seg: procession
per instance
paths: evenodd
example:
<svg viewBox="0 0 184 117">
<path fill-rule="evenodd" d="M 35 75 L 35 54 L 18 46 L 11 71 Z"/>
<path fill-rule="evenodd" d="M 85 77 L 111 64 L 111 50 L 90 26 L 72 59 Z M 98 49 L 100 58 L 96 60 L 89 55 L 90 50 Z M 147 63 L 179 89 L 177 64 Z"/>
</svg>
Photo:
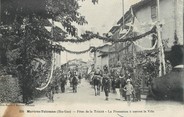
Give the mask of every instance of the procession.
<svg viewBox="0 0 184 117">
<path fill-rule="evenodd" d="M 115 96 L 114 100 L 118 100 L 127 101 L 129 104 L 132 100 L 132 102 L 141 101 L 140 87 L 133 88 L 132 84 L 133 82 L 129 75 L 126 76 L 128 77 L 122 76 L 116 72 L 117 73 L 111 75 L 107 70 L 106 67 L 103 71 L 98 68 L 97 68 L 94 73 L 89 74 L 89 75 L 78 73 L 78 71 L 74 71 L 74 72 L 69 71 L 68 73 L 58 74 L 56 75 L 56 79 L 59 81 L 52 81 L 48 87 L 47 90 L 46 95 L 48 98 L 47 102 L 54 102 L 54 94 L 58 94 L 61 93 L 61 97 L 62 97 L 62 93 L 76 93 L 79 91 L 80 93 L 80 87 L 78 90 L 78 86 L 83 85 L 82 83 L 86 83 L 90 89 L 88 90 L 94 91 L 94 96 L 98 96 L 102 95 L 104 96 L 104 100 L 108 101 L 109 100 L 109 96 L 111 93 Z"/>
<path fill-rule="evenodd" d="M 120 105 L 128 105 L 128 107 L 150 103 L 176 103 L 183 106 L 184 100 L 184 65 L 183 52 L 184 54 L 183 35 L 184 30 L 183 21 L 183 0 L 115 0 L 108 0 L 108 2 L 104 0 L 37 0 L 15 0 L 0 0 L 0 95 L 0 103 L 15 103 L 29 105 L 40 105 L 44 104 L 48 105 L 68 103 L 66 105 L 82 103 L 89 104 L 111 104 L 115 106 Z"/>
</svg>

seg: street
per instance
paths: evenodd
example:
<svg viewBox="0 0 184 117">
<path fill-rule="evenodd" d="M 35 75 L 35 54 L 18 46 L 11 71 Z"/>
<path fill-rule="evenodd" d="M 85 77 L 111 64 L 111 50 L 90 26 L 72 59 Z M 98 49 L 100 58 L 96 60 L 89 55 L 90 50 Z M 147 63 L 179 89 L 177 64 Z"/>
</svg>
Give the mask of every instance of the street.
<svg viewBox="0 0 184 117">
<path fill-rule="evenodd" d="M 110 93 L 109 97 L 109 101 L 106 101 L 105 98 L 105 93 L 103 92 L 100 93 L 100 96 L 95 96 L 95 93 L 93 88 L 89 83 L 87 80 L 83 79 L 82 78 L 81 84 L 78 85 L 78 91 L 77 93 L 73 93 L 72 87 L 68 86 L 70 85 L 68 82 L 66 88 L 66 92 L 65 93 L 61 93 L 60 90 L 58 94 L 54 94 L 54 102 L 52 103 L 59 103 L 63 104 L 61 103 L 66 103 L 70 105 L 70 104 L 83 103 L 93 103 L 91 104 L 98 103 L 102 103 L 106 104 L 106 103 L 110 104 L 114 103 L 113 104 L 117 103 L 118 105 L 119 103 L 126 104 L 126 102 L 122 100 L 116 100 L 116 94 Z M 52 102 L 48 102 L 48 98 L 46 97 L 42 97 L 44 98 L 40 98 L 36 99 L 35 103 L 36 105 L 41 103 L 45 103 L 46 102 L 50 103 Z M 143 100 L 142 100 L 143 102 L 145 101 Z M 136 103 L 138 103 L 137 101 Z"/>
<path fill-rule="evenodd" d="M 84 117 L 88 116 L 92 117 L 96 116 L 105 117 L 127 117 L 125 116 L 132 117 L 142 117 L 142 112 L 146 116 L 154 117 L 159 115 L 162 114 L 164 115 L 166 111 L 171 115 L 175 115 L 168 110 L 174 110 L 175 112 L 179 111 L 184 108 L 183 106 L 178 104 L 179 103 L 172 103 L 164 102 L 160 103 L 158 102 L 154 102 L 151 104 L 146 103 L 145 98 L 146 97 L 142 95 L 142 100 L 138 102 L 132 102 L 130 106 L 128 106 L 127 102 L 122 100 L 116 100 L 116 94 L 110 93 L 109 97 L 109 101 L 106 101 L 104 92 L 101 92 L 100 96 L 96 96 L 95 97 L 93 88 L 89 84 L 85 79 L 82 79 L 81 84 L 79 84 L 77 93 L 73 93 L 71 86 L 70 88 L 68 83 L 67 82 L 66 91 L 65 93 L 58 92 L 60 93 L 54 95 L 54 102 L 48 102 L 48 98 L 44 97 L 36 99 L 34 103 L 30 105 L 24 107 L 24 111 L 25 109 L 27 111 L 26 116 L 30 116 L 34 113 L 35 116 L 39 115 L 40 117 L 41 115 L 45 116 L 45 112 L 49 117 L 57 116 L 60 117 L 61 115 L 65 117 Z M 39 111 L 38 110 L 43 112 L 40 113 L 35 113 L 34 110 Z M 46 111 L 56 111 L 56 113 L 51 113 Z"/>
<path fill-rule="evenodd" d="M 171 116 L 173 116 L 176 114 L 182 117 L 184 115 L 180 112 L 184 107 L 184 106 L 180 104 L 176 103 L 166 102 L 153 102 L 150 104 L 145 102 L 145 96 L 143 95 L 141 96 L 142 100 L 138 102 L 133 102 L 129 106 L 126 101 L 120 100 L 116 100 L 116 94 L 110 93 L 109 97 L 109 101 L 106 101 L 104 91 L 103 93 L 102 91 L 100 96 L 96 96 L 94 95 L 94 91 L 93 89 L 87 80 L 83 79 L 82 78 L 81 84 L 79 84 L 77 93 L 73 93 L 72 89 L 67 82 L 66 91 L 67 92 L 63 93 L 59 92 L 58 94 L 54 94 L 54 102 L 48 102 L 48 98 L 46 96 L 44 97 L 35 99 L 34 103 L 32 104 L 27 105 L 21 104 L 16 104 L 20 106 L 9 106 L 13 108 L 14 108 L 25 116 L 28 117 L 39 117 L 43 116 L 48 117 L 98 117 L 143 117 L 143 113 L 144 113 L 144 117 L 156 117 L 162 115 L 164 116 L 166 113 Z M 0 112 L 4 112 L 6 108 L 1 108 Z M 0 106 L 3 107 L 5 106 Z M 19 107 L 18 109 L 16 108 Z"/>
</svg>

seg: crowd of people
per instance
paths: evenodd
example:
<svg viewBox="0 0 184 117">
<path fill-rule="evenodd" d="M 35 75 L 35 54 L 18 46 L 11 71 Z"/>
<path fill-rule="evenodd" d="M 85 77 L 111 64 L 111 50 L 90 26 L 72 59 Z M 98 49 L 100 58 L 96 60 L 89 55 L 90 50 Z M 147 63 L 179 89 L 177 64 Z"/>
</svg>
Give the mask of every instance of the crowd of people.
<svg viewBox="0 0 184 117">
<path fill-rule="evenodd" d="M 94 89 L 94 94 L 95 96 L 99 96 L 103 91 L 105 95 L 105 100 L 109 100 L 110 94 L 111 93 L 116 93 L 116 100 L 123 100 L 128 102 L 128 104 L 133 101 L 141 101 L 141 87 L 129 72 L 128 69 L 126 72 L 126 68 L 122 73 L 121 70 L 115 70 L 112 72 L 109 70 L 107 66 L 105 66 L 101 70 L 98 66 L 91 74 L 90 78 L 85 77 L 76 71 L 70 72 L 72 71 L 70 71 L 65 74 L 64 73 L 56 74 L 56 76 L 58 80 L 53 80 L 56 82 L 50 83 L 50 84 L 48 88 L 47 95 L 48 96 L 50 101 L 54 101 L 53 98 L 53 94 L 58 92 L 59 88 L 61 91 L 61 93 L 65 93 L 65 87 L 67 83 L 67 81 L 69 81 L 71 89 L 73 90 L 73 93 L 77 93 L 77 88 L 78 84 L 80 84 L 82 78 L 89 79 L 91 84 Z M 173 68 L 171 72 L 158 78 L 154 78 L 153 80 L 149 81 L 149 91 L 147 95 L 147 100 L 153 99 L 154 100 L 170 100 L 179 101 L 183 102 L 183 70 L 183 47 L 178 45 L 179 46 L 174 46 L 171 51 L 170 58 L 171 64 Z"/>
<path fill-rule="evenodd" d="M 55 71 L 54 76 L 54 77 L 49 85 L 46 90 L 47 90 L 46 93 L 47 98 L 48 96 L 49 102 L 54 102 L 54 94 L 56 94 L 60 92 L 62 93 L 65 93 L 67 83 L 70 83 L 70 87 L 72 88 L 73 93 L 77 93 L 77 88 L 78 84 L 82 83 L 81 82 L 81 78 L 82 79 L 81 73 L 79 73 L 76 71 L 69 71 L 66 73 L 62 72 L 62 70 L 58 70 L 60 71 Z M 59 90 L 60 88 L 60 91 Z"/>
<path fill-rule="evenodd" d="M 98 66 L 97 68 L 94 72 L 93 74 L 90 82 L 93 87 L 94 87 L 95 95 L 96 96 L 100 95 L 101 94 L 99 93 L 104 91 L 105 95 L 105 100 L 109 100 L 109 92 L 116 93 L 116 96 L 117 94 L 116 100 L 124 100 L 128 102 L 130 104 L 131 101 L 141 101 L 141 94 L 140 87 L 136 86 L 133 82 L 131 76 L 127 71 L 126 74 L 122 75 L 123 74 L 117 71 L 119 70 L 114 70 L 114 71 L 112 74 L 105 65 L 102 71 Z"/>
</svg>

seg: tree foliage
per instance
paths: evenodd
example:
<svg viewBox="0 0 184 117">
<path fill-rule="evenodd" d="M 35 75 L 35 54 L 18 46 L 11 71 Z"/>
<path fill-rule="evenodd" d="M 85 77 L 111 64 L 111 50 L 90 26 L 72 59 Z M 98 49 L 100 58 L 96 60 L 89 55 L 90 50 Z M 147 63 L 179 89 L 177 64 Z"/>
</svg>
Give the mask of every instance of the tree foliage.
<svg viewBox="0 0 184 117">
<path fill-rule="evenodd" d="M 80 25 L 87 23 L 84 17 L 77 11 L 80 7 L 77 0 L 1 0 L 2 5 L 1 20 L 1 25 L 0 29 L 2 37 L 0 37 L 0 62 L 1 66 L 7 67 L 11 69 L 9 74 L 14 74 L 21 79 L 20 82 L 23 92 L 28 91 L 32 88 L 30 84 L 32 83 L 34 78 L 32 69 L 33 67 L 31 63 L 34 59 L 34 58 L 38 58 L 42 59 L 46 61 L 51 61 L 52 53 L 52 49 L 53 49 L 51 41 L 55 41 L 58 38 L 65 38 L 67 32 L 73 36 L 77 36 L 77 29 L 72 23 L 74 22 Z M 52 23 L 49 22 L 48 19 L 52 19 L 53 21 L 57 21 L 61 23 L 66 30 L 66 32 L 58 27 L 53 27 L 53 37 L 50 31 L 45 30 L 45 26 L 52 26 Z"/>
</svg>

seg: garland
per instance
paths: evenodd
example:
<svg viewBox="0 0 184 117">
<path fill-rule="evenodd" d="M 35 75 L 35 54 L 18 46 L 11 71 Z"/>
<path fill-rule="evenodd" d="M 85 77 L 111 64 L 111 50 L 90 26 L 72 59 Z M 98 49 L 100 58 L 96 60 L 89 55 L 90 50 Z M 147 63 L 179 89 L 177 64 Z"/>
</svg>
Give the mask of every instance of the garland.
<svg viewBox="0 0 184 117">
<path fill-rule="evenodd" d="M 119 50 L 115 51 L 109 51 L 111 52 L 107 51 L 102 51 L 98 49 L 98 46 L 97 48 L 92 46 L 87 49 L 88 50 L 78 51 L 72 51 L 68 49 L 65 49 L 67 48 L 60 46 L 62 45 L 56 45 L 54 46 L 53 44 L 53 50 L 55 48 L 59 48 L 55 50 L 56 52 L 61 51 L 65 51 L 72 54 L 82 54 L 86 53 L 90 51 L 93 52 L 97 51 L 101 53 L 107 54 L 111 54 L 120 52 L 128 48 L 132 43 L 131 43 L 129 44 L 123 48 Z"/>
<path fill-rule="evenodd" d="M 110 52 L 98 50 L 96 51 L 106 54 L 111 54 L 118 53 L 128 48 L 132 43 L 129 43 L 128 45 L 119 50 L 115 51 L 110 51 Z"/>
<path fill-rule="evenodd" d="M 48 81 L 45 85 L 44 83 L 44 86 L 38 87 L 35 88 L 40 91 L 41 91 L 48 87 L 51 82 L 51 81 L 53 77 L 54 63 L 54 58 L 52 56 L 52 61 L 50 75 L 48 77 Z"/>
<path fill-rule="evenodd" d="M 135 37 L 129 37 L 124 39 L 122 38 L 118 40 L 117 40 L 110 38 L 110 39 L 100 36 L 98 35 L 100 34 L 93 34 L 92 32 L 88 32 L 84 35 L 81 35 L 85 38 L 86 37 L 89 37 L 85 39 L 80 39 L 78 36 L 78 39 L 66 39 L 61 41 L 65 42 L 69 42 L 78 43 L 82 42 L 96 38 L 106 41 L 116 43 L 121 42 L 125 42 L 129 41 L 135 44 L 133 41 L 135 41 L 144 37 L 153 33 L 155 33 L 156 29 L 155 31 L 156 27 L 153 28 L 149 31 L 145 33 Z M 112 51 L 110 52 L 98 50 L 98 49 L 94 47 L 90 47 L 89 49 L 81 51 L 73 51 L 66 49 L 66 48 L 59 45 L 54 45 L 56 46 L 52 47 L 53 49 L 60 53 L 60 51 L 65 51 L 69 53 L 76 54 L 82 54 L 86 53 L 90 51 L 92 52 L 94 51 L 98 51 L 102 53 L 109 54 L 117 53 L 123 50 L 124 50 L 130 46 L 132 44 L 130 44 L 125 47 L 121 49 L 116 51 Z M 151 49 L 153 49 L 152 47 Z M 89 36 L 86 36 L 87 35 Z"/>
<path fill-rule="evenodd" d="M 149 50 L 145 50 L 135 53 L 138 54 L 143 54 L 144 53 L 147 57 L 147 55 L 152 54 L 153 55 L 158 54 L 159 50 L 159 48 L 154 48 L 156 49 Z"/>
<path fill-rule="evenodd" d="M 94 34 L 91 32 L 87 31 L 86 34 L 82 34 L 81 37 L 83 38 L 77 37 L 75 38 L 77 39 L 62 39 L 58 41 L 64 42 L 79 43 L 87 41 L 90 41 L 92 39 L 97 39 L 109 42 L 117 43 L 120 42 L 135 41 L 144 37 L 151 34 L 156 32 L 156 27 L 153 27 L 151 30 L 143 34 L 139 35 L 135 37 L 131 37 L 125 38 L 123 37 L 117 40 L 117 39 L 110 38 L 101 36 L 97 33 L 98 34 Z"/>
<path fill-rule="evenodd" d="M 88 52 L 94 49 L 96 48 L 94 47 L 90 47 L 89 49 L 81 51 L 73 51 L 69 50 L 64 47 L 62 47 L 62 50 L 72 54 L 83 54 Z"/>
<path fill-rule="evenodd" d="M 132 41 L 130 42 L 138 40 L 144 37 L 146 37 L 146 36 L 156 32 L 156 27 L 153 27 L 151 30 L 145 33 L 135 37 L 130 37 L 123 39 L 113 41 L 116 43 L 121 42 L 123 42 Z"/>
</svg>

